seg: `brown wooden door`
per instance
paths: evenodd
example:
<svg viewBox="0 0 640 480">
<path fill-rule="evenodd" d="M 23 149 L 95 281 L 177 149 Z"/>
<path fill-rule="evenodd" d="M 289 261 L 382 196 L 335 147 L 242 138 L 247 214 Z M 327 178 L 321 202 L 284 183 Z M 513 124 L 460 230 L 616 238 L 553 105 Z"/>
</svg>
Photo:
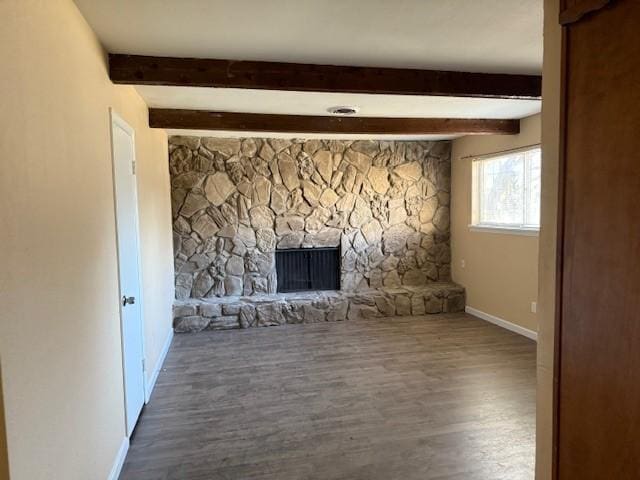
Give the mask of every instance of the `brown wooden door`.
<svg viewBox="0 0 640 480">
<path fill-rule="evenodd" d="M 565 24 L 564 147 L 560 211 L 560 283 L 557 339 L 556 446 L 555 480 L 640 480 L 640 0 L 600 1 L 568 0 L 561 17 Z"/>
</svg>

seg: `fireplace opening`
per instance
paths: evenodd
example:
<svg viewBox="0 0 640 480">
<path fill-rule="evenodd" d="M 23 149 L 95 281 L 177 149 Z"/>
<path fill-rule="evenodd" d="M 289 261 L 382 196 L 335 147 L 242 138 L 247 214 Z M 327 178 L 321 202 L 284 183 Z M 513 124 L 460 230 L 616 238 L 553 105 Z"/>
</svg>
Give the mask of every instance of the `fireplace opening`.
<svg viewBox="0 0 640 480">
<path fill-rule="evenodd" d="M 319 290 L 340 290 L 340 247 L 330 247 L 328 248 L 316 248 L 284 249 L 276 251 L 277 291 L 284 293 L 289 292 Z"/>
</svg>

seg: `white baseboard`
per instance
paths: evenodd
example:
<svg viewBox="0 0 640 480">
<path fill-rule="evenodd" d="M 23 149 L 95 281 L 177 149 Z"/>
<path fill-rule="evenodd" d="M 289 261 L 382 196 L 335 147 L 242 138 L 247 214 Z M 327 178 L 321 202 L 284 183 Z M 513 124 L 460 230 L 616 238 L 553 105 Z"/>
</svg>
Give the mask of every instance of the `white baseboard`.
<svg viewBox="0 0 640 480">
<path fill-rule="evenodd" d="M 118 452 L 111 470 L 106 480 L 117 480 L 120 474 L 123 467 L 124 463 L 129 447 L 129 440 L 126 436 L 123 440 Z"/>
<path fill-rule="evenodd" d="M 148 403 L 150 400 L 151 394 L 163 365 L 172 342 L 174 333 L 173 329 L 171 328 L 168 334 L 153 371 L 146 386 L 145 391 L 145 403 Z"/>
<path fill-rule="evenodd" d="M 472 307 L 466 306 L 465 308 L 465 312 L 482 319 L 501 327 L 524 336 L 537 342 L 537 332 L 533 331 L 500 318 L 476 309 Z"/>
</svg>

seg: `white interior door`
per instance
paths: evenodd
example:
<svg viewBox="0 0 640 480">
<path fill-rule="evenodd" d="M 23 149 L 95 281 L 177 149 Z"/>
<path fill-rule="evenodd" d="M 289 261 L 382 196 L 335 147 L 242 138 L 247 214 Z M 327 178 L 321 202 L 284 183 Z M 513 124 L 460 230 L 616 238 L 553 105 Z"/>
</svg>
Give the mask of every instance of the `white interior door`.
<svg viewBox="0 0 640 480">
<path fill-rule="evenodd" d="M 121 322 L 126 424 L 127 436 L 132 433 L 144 403 L 144 370 L 143 331 L 141 301 L 137 196 L 135 170 L 135 145 L 133 129 L 116 114 L 111 111 L 112 147 L 114 176 L 120 295 Z"/>
</svg>

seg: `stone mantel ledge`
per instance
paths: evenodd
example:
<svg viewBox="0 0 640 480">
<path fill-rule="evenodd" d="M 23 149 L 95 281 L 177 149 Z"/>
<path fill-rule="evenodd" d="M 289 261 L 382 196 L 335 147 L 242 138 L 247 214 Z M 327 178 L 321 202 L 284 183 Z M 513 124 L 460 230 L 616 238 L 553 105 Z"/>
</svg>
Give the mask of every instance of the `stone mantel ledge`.
<svg viewBox="0 0 640 480">
<path fill-rule="evenodd" d="M 420 286 L 384 287 L 357 292 L 329 291 L 320 291 L 239 296 L 228 296 L 215 298 L 179 300 L 175 302 L 173 311 L 174 329 L 177 333 L 246 328 L 265 326 L 278 326 L 291 324 L 329 322 L 368 318 L 462 312 L 465 306 L 465 289 L 457 284 L 441 282 Z"/>
</svg>

